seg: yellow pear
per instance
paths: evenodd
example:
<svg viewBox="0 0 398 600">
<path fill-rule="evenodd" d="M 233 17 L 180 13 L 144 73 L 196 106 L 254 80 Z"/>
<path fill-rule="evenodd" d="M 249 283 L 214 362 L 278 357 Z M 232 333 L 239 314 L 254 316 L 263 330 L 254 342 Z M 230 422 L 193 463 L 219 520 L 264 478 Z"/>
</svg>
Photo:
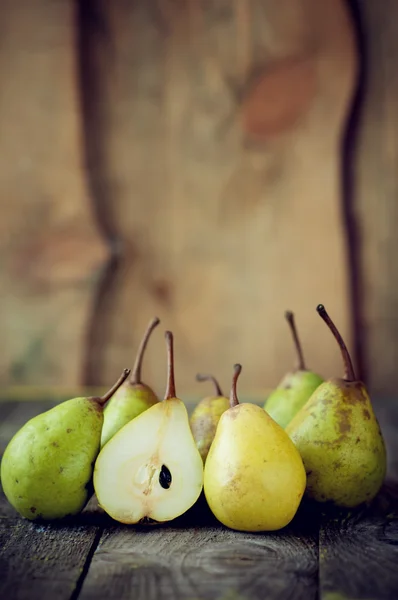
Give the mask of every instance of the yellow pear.
<svg viewBox="0 0 398 600">
<path fill-rule="evenodd" d="M 215 395 L 205 397 L 198 403 L 193 412 L 190 419 L 191 430 L 197 446 L 202 458 L 203 462 L 205 462 L 211 445 L 214 438 L 219 420 L 221 416 L 229 407 L 229 399 L 223 395 L 218 382 L 214 376 L 198 374 L 196 377 L 197 381 L 212 381 L 215 388 Z"/>
<path fill-rule="evenodd" d="M 235 365 L 230 400 L 230 407 L 220 418 L 215 437 L 206 460 L 204 474 L 204 491 L 208 505 L 217 519 L 229 528 L 242 531 L 268 531 L 282 529 L 292 520 L 296 513 L 304 493 L 306 482 L 305 470 L 299 453 L 284 430 L 259 406 L 248 403 L 239 403 L 236 391 L 237 380 L 241 371 L 241 365 Z"/>
<path fill-rule="evenodd" d="M 319 304 L 317 311 L 329 327 L 338 342 L 342 354 L 345 370 L 344 379 L 338 378 L 330 379 L 319 386 L 304 406 L 287 426 L 286 430 L 301 454 L 307 473 L 307 496 L 322 502 L 330 501 L 339 506 L 354 507 L 370 500 L 377 494 L 383 482 L 386 472 L 386 451 L 383 437 L 364 384 L 356 378 L 351 359 L 342 337 L 323 306 Z"/>
</svg>

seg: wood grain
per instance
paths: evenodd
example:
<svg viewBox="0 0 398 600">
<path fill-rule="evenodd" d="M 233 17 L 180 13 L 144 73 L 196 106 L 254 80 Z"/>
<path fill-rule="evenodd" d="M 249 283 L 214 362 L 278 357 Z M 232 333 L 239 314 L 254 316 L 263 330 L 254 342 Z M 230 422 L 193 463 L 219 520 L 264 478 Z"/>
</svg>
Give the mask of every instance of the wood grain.
<svg viewBox="0 0 398 600">
<path fill-rule="evenodd" d="M 358 0 L 353 3 L 360 19 L 364 64 L 363 98 L 356 147 L 353 178 L 354 192 L 351 209 L 355 228 L 354 232 L 357 245 L 359 280 L 358 298 L 360 314 L 359 343 L 362 348 L 363 360 L 371 389 L 377 394 L 395 394 L 398 383 L 396 366 L 398 359 L 398 347 L 396 341 L 398 337 L 398 271 L 395 259 L 397 251 L 397 240 L 395 224 L 398 220 L 398 206 L 396 200 L 398 189 L 396 170 L 398 155 L 398 83 L 394 73 L 398 55 L 398 41 L 395 24 L 398 14 L 398 4 L 392 0 L 388 0 L 381 5 L 370 0 Z"/>
<path fill-rule="evenodd" d="M 274 599 L 315 599 L 317 586 L 317 542 L 315 534 L 306 532 L 299 537 L 292 532 L 264 535 L 237 533 L 218 526 L 197 528 L 192 526 L 178 528 L 174 526 L 155 529 L 114 528 L 105 532 L 94 555 L 89 572 L 82 589 L 81 599 L 86 600 L 97 598 L 100 593 L 105 597 L 122 600 L 132 598 L 147 600 L 158 597 L 177 599 L 203 599 L 224 598 L 252 600 L 266 597 Z"/>
<path fill-rule="evenodd" d="M 372 598 L 372 600 L 388 600 L 397 596 L 398 590 L 398 575 L 396 567 L 398 556 L 398 493 L 395 502 L 395 511 L 388 516 L 383 515 L 341 516 L 333 520 L 325 522 L 320 531 L 320 561 L 319 565 L 320 579 L 320 598 L 324 600 L 331 600 L 339 598 L 362 600 Z"/>
<path fill-rule="evenodd" d="M 0 381 L 14 384 L 81 384 L 81 372 L 85 348 L 87 323 L 98 276 L 108 256 L 107 248 L 98 232 L 86 187 L 83 150 L 81 142 L 80 104 L 77 73 L 74 13 L 74 3 L 68 1 L 26 0 L 16 3 L 10 0 L 1 3 L 0 39 L 0 69 L 1 83 L 0 106 L 0 186 L 1 208 L 0 235 L 0 285 L 2 290 L 0 320 L 3 341 L 8 350 L 0 355 Z"/>
<path fill-rule="evenodd" d="M 72 598 L 92 546 L 96 541 L 97 527 L 40 525 L 28 523 L 21 520 L 13 521 L 6 519 L 0 519 L 0 571 L 3 575 L 0 579 L 0 594 L 2 598 L 41 600 L 49 600 L 53 598 L 66 599 Z"/>
<path fill-rule="evenodd" d="M 291 341 L 282 315 L 286 308 L 295 309 L 309 364 L 326 376 L 341 372 L 338 350 L 314 311 L 318 301 L 327 305 L 350 344 L 350 326 L 344 232 L 340 211 L 340 144 L 356 76 L 356 62 L 351 25 L 342 0 L 304 0 L 200 1 L 94 2 L 86 1 L 82 19 L 87 85 L 86 94 L 87 136 L 91 141 L 90 176 L 100 195 L 102 220 L 121 243 L 117 267 L 106 275 L 92 330 L 87 384 L 103 380 L 135 353 L 144 324 L 155 313 L 161 318 L 163 327 L 173 329 L 176 338 L 177 392 L 192 395 L 197 370 L 213 370 L 228 388 L 233 363 L 243 363 L 242 388 L 250 396 L 275 385 L 293 361 Z M 165 384 L 165 348 L 157 332 L 148 350 L 144 375 L 161 395 Z"/>
</svg>

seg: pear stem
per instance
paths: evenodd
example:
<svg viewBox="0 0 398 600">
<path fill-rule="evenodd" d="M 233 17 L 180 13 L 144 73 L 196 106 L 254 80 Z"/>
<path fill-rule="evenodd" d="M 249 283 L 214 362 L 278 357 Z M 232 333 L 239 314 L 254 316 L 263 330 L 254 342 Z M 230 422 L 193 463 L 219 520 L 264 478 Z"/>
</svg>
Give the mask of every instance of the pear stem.
<svg viewBox="0 0 398 600">
<path fill-rule="evenodd" d="M 141 383 L 141 378 L 142 364 L 145 351 L 150 337 L 153 331 L 157 326 L 160 322 L 159 317 L 154 317 L 150 322 L 144 335 L 139 346 L 136 357 L 130 380 L 130 383 L 134 385 Z"/>
<path fill-rule="evenodd" d="M 303 352 L 302 348 L 298 334 L 295 322 L 294 313 L 290 311 L 285 311 L 285 317 L 290 327 L 296 351 L 297 357 L 297 370 L 306 370 Z"/>
<path fill-rule="evenodd" d="M 239 402 L 237 395 L 237 381 L 241 372 L 242 368 L 243 367 L 239 364 L 235 364 L 234 367 L 234 372 L 232 381 L 232 385 L 230 395 L 230 407 L 238 406 Z"/>
<path fill-rule="evenodd" d="M 122 373 L 118 379 L 115 383 L 102 397 L 94 398 L 98 403 L 102 407 L 113 395 L 126 380 L 130 374 L 130 369 L 124 369 Z"/>
<path fill-rule="evenodd" d="M 198 382 L 211 381 L 213 382 L 216 392 L 217 396 L 222 397 L 223 397 L 223 394 L 221 389 L 217 380 L 213 375 L 209 374 L 196 374 L 196 379 Z"/>
<path fill-rule="evenodd" d="M 328 314 L 325 308 L 322 304 L 319 304 L 316 309 L 318 313 L 328 326 L 332 332 L 340 348 L 343 360 L 344 366 L 344 375 L 343 379 L 347 381 L 356 381 L 355 373 L 350 356 L 350 355 L 342 337 L 337 328 Z"/>
<path fill-rule="evenodd" d="M 173 335 L 170 331 L 166 331 L 165 336 L 167 347 L 168 366 L 167 377 L 167 383 L 165 396 L 164 400 L 175 398 L 176 396 L 175 384 L 174 373 L 174 350 Z"/>
</svg>

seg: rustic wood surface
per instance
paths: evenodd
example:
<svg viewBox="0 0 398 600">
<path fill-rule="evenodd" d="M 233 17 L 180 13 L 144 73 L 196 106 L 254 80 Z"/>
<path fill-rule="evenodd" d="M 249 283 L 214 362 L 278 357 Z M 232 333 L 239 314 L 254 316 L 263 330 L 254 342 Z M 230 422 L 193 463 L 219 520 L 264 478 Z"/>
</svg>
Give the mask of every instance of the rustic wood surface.
<svg viewBox="0 0 398 600">
<path fill-rule="evenodd" d="M 0 29 L 0 132 L 0 195 L 1 201 L 0 238 L 0 278 L 1 296 L 0 327 L 7 352 L 0 352 L 0 378 L 3 384 L 40 384 L 77 383 L 81 381 L 91 308 L 99 274 L 108 256 L 108 250 L 98 231 L 87 190 L 83 155 L 73 2 L 56 0 L 3 0 L 1 4 Z"/>
<path fill-rule="evenodd" d="M 106 382 L 135 350 L 145 322 L 155 313 L 175 334 L 180 394 L 191 393 L 196 370 L 214 370 L 223 382 L 229 382 L 231 365 L 238 361 L 246 366 L 242 378 L 250 394 L 275 385 L 293 361 L 292 346 L 282 314 L 287 307 L 296 311 L 309 362 L 326 376 L 340 368 L 339 355 L 314 310 L 318 301 L 326 302 L 350 342 L 350 326 L 344 232 L 340 208 L 340 140 L 351 102 L 356 75 L 353 34 L 346 7 L 338 0 L 282 0 L 244 0 L 113 2 L 91 0 L 81 4 L 83 73 L 90 176 L 94 186 L 101 220 L 121 245 L 117 264 L 106 273 L 93 324 L 86 383 Z M 164 389 L 164 346 L 156 331 L 147 358 L 145 372 L 161 395 Z"/>
<path fill-rule="evenodd" d="M 238 360 L 245 365 L 243 378 L 250 394 L 273 387 L 293 362 L 292 344 L 283 317 L 284 309 L 296 310 L 309 364 L 327 376 L 339 369 L 339 354 L 313 309 L 319 301 L 326 303 L 350 343 L 351 326 L 344 226 L 341 219 L 340 144 L 355 84 L 356 66 L 352 28 L 343 0 L 294 0 L 142 0 L 138 1 L 6 0 L 1 3 L 0 36 L 0 195 L 2 204 L 0 238 L 1 332 L 7 351 L 0 354 L 0 377 L 2 384 L 107 384 L 133 356 L 148 319 L 156 314 L 175 332 L 180 394 L 193 393 L 195 371 L 212 369 L 228 386 L 231 366 Z M 150 345 L 144 373 L 161 395 L 164 391 L 164 346 L 158 331 Z"/>
<path fill-rule="evenodd" d="M 0 496 L 0 597 L 10 599 L 51 600 L 55 597 L 68 599 L 153 600 L 160 598 L 175 600 L 259 600 L 265 598 L 272 600 L 389 600 L 398 597 L 398 578 L 396 566 L 398 559 L 398 402 L 385 400 L 377 402 L 376 409 L 387 443 L 389 455 L 388 481 L 371 508 L 365 510 L 332 512 L 308 503 L 303 503 L 297 516 L 288 528 L 271 534 L 249 534 L 233 532 L 218 524 L 209 512 L 203 498 L 185 515 L 170 524 L 154 528 L 128 527 L 114 522 L 101 511 L 93 498 L 81 515 L 64 524 L 34 524 L 19 518 L 4 497 Z M 9 439 L 27 419 L 53 406 L 47 402 L 14 402 L 0 402 L 0 450 L 2 454 Z"/>
<path fill-rule="evenodd" d="M 396 28 L 398 13 L 398 4 L 393 0 L 387 0 L 382 3 L 369 0 L 355 0 L 354 4 L 361 23 L 361 43 L 365 61 L 362 88 L 362 105 L 359 112 L 359 127 L 353 158 L 353 186 L 351 204 L 357 259 L 358 288 L 357 295 L 360 320 L 357 333 L 363 361 L 370 385 L 377 394 L 393 393 L 398 384 L 397 366 L 398 360 L 398 319 L 397 302 L 398 296 L 397 241 L 395 225 L 398 221 L 398 183 L 396 166 L 398 158 L 398 80 L 396 76 L 396 66 L 398 58 L 398 38 Z"/>
</svg>

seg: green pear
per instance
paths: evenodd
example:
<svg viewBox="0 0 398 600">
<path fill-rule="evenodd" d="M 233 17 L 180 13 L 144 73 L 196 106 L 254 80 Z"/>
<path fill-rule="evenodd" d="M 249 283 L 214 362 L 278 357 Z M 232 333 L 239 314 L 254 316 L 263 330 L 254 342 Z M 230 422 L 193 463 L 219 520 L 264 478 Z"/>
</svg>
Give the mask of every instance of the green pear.
<svg viewBox="0 0 398 600">
<path fill-rule="evenodd" d="M 212 442 L 214 438 L 218 423 L 221 416 L 229 407 L 229 398 L 224 396 L 218 383 L 214 376 L 198 374 L 196 377 L 197 381 L 212 381 L 215 388 L 215 395 L 206 397 L 201 400 L 195 408 L 191 416 L 190 421 L 191 430 L 198 449 L 201 455 L 203 462 L 205 462 Z"/>
<path fill-rule="evenodd" d="M 386 450 L 382 434 L 372 406 L 370 398 L 364 384 L 356 378 L 350 356 L 342 337 L 323 306 L 319 305 L 316 310 L 329 327 L 337 341 L 342 354 L 345 370 L 344 377 L 331 379 L 321 384 L 313 394 L 305 405 L 287 426 L 286 430 L 301 454 L 307 473 L 307 488 L 306 492 L 309 497 L 321 502 L 329 501 L 341 507 L 355 507 L 363 503 L 371 501 L 379 491 L 386 474 Z"/>
<path fill-rule="evenodd" d="M 295 415 L 304 405 L 315 390 L 324 380 L 320 376 L 306 368 L 302 348 L 296 327 L 293 313 L 286 310 L 285 317 L 289 324 L 291 331 L 297 355 L 298 363 L 295 370 L 286 374 L 278 386 L 270 395 L 264 404 L 264 408 L 268 413 L 281 427 L 285 428 Z"/>
<path fill-rule="evenodd" d="M 143 359 L 149 339 L 153 331 L 161 321 L 156 316 L 150 322 L 140 344 L 131 376 L 118 390 L 108 403 L 104 411 L 104 421 L 101 438 L 101 447 L 105 445 L 124 425 L 155 404 L 160 401 L 150 386 L 142 382 L 141 376 Z"/>
<path fill-rule="evenodd" d="M 1 481 L 4 492 L 11 505 L 24 517 L 30 520 L 41 519 L 45 520 L 58 519 L 77 514 L 84 508 L 92 493 L 92 477 L 94 464 L 100 449 L 100 440 L 103 421 L 103 406 L 131 373 L 127 368 L 111 389 L 103 397 L 80 397 L 68 400 L 29 420 L 14 436 L 5 450 L 1 464 Z"/>
<path fill-rule="evenodd" d="M 300 504 L 306 486 L 306 475 L 302 460 L 296 448 L 286 433 L 260 406 L 248 403 L 239 404 L 236 391 L 237 380 L 241 370 L 241 365 L 235 365 L 230 400 L 230 408 L 222 414 L 204 467 L 204 491 L 207 502 L 215 517 L 227 527 L 242 531 L 270 531 L 285 527 L 293 518 Z"/>
<path fill-rule="evenodd" d="M 176 397 L 174 378 L 174 364 L 173 337 L 171 332 L 166 332 L 166 338 L 168 354 L 168 374 L 165 398 L 162 402 L 158 402 L 121 428 L 115 435 L 102 449 L 96 461 L 94 473 L 94 487 L 99 504 L 113 519 L 127 524 L 165 522 L 180 516 L 192 506 L 200 496 L 203 486 L 203 463 L 190 429 L 188 414 L 184 403 Z"/>
</svg>

